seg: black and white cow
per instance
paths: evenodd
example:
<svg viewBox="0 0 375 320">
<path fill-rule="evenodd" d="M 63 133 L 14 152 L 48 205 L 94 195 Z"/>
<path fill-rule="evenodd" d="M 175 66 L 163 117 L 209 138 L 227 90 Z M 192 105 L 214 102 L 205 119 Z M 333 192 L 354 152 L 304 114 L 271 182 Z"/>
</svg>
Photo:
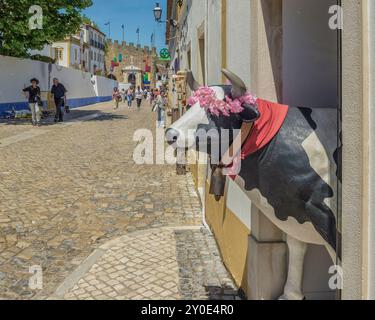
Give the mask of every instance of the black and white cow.
<svg viewBox="0 0 375 320">
<path fill-rule="evenodd" d="M 242 189 L 256 206 L 279 228 L 287 234 L 287 242 L 289 250 L 289 266 L 287 282 L 281 299 L 296 300 L 303 299 L 302 284 L 304 259 L 308 244 L 325 245 L 335 264 L 336 260 L 337 237 L 336 220 L 337 207 L 336 202 L 338 178 L 337 171 L 338 140 L 337 135 L 337 109 L 320 109 L 289 107 L 289 111 L 280 130 L 270 143 L 263 148 L 242 161 L 241 170 L 235 181 Z M 195 133 L 199 129 L 240 129 L 243 123 L 240 114 L 234 114 L 229 117 L 215 116 L 208 113 L 197 103 L 181 118 L 168 129 L 166 133 L 167 141 L 171 144 L 195 147 Z M 212 87 L 218 99 L 223 99 L 227 96 L 236 97 L 246 92 L 246 87 L 241 79 L 229 71 L 222 70 L 232 85 Z M 254 121 L 258 118 L 256 105 L 243 105 L 248 114 L 254 114 Z M 191 77 L 189 72 L 191 89 L 197 89 L 197 84 Z"/>
</svg>

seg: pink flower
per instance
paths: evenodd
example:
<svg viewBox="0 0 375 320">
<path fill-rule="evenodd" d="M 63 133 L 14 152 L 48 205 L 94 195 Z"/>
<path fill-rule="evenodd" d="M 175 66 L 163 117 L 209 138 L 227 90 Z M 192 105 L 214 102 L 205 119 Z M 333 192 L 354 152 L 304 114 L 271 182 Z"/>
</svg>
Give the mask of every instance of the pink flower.
<svg viewBox="0 0 375 320">
<path fill-rule="evenodd" d="M 221 115 L 228 117 L 232 114 L 236 114 L 240 113 L 245 109 L 241 106 L 244 104 L 255 104 L 257 99 L 252 95 L 248 93 L 241 97 L 233 100 L 227 96 L 225 97 L 225 101 L 217 99 L 215 91 L 211 88 L 207 87 L 200 87 L 188 100 L 188 102 L 191 106 L 199 103 L 202 108 L 207 112 L 219 117 Z"/>
</svg>

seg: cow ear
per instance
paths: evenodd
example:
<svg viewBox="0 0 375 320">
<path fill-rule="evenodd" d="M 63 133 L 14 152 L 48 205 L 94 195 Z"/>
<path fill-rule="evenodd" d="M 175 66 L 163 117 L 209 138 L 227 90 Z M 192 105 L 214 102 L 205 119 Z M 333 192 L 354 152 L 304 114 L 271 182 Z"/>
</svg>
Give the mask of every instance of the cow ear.
<svg viewBox="0 0 375 320">
<path fill-rule="evenodd" d="M 245 109 L 239 114 L 243 122 L 250 123 L 254 122 L 259 119 L 261 115 L 258 109 L 256 104 L 244 104 L 241 106 Z"/>
</svg>

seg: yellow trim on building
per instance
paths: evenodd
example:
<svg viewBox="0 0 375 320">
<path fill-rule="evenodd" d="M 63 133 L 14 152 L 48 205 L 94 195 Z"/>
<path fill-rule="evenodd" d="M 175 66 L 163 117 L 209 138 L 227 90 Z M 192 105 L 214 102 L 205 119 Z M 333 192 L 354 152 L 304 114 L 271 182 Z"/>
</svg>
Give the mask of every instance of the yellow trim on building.
<svg viewBox="0 0 375 320">
<path fill-rule="evenodd" d="M 248 238 L 250 234 L 250 231 L 226 205 L 226 196 L 222 197 L 220 201 L 216 201 L 214 196 L 210 195 L 207 192 L 205 201 L 206 211 L 206 219 L 213 232 L 217 242 L 225 265 L 231 274 L 236 284 L 246 292 L 248 287 L 247 272 Z M 210 186 L 208 182 L 206 182 L 206 190 L 209 190 Z"/>
<path fill-rule="evenodd" d="M 69 68 L 71 65 L 71 42 L 70 40 L 72 39 L 68 40 L 67 47 L 67 64 Z"/>
</svg>

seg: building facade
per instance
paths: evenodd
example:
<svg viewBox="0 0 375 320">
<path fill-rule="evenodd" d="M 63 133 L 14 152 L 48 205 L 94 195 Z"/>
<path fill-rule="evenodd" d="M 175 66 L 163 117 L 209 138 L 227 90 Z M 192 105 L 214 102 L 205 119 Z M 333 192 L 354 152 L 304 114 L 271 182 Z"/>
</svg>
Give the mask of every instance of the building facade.
<svg viewBox="0 0 375 320">
<path fill-rule="evenodd" d="M 89 44 L 89 49 L 87 58 L 88 60 L 88 65 L 87 67 L 89 71 L 94 74 L 98 74 L 105 75 L 106 73 L 105 57 L 106 53 L 105 45 L 106 41 L 106 37 L 104 33 L 92 25 L 86 25 L 82 28 L 84 43 Z"/>
<path fill-rule="evenodd" d="M 32 55 L 39 55 L 51 58 L 58 65 L 63 67 L 77 69 L 97 75 L 106 75 L 105 54 L 105 34 L 98 29 L 94 25 L 86 24 L 81 26 L 80 30 L 76 34 L 72 35 L 61 41 L 55 42 L 53 44 L 45 46 L 41 51 L 34 50 L 29 52 Z"/>
<path fill-rule="evenodd" d="M 179 24 L 178 28 L 168 25 L 167 36 L 172 57 L 171 66 L 175 74 L 186 69 L 191 69 L 199 83 L 203 85 L 225 84 L 226 80 L 221 73 L 222 67 L 231 70 L 243 79 L 252 93 L 262 98 L 290 105 L 336 109 L 343 146 L 341 160 L 342 181 L 339 185 L 338 213 L 337 222 L 342 238 L 340 252 L 342 259 L 336 263 L 342 268 L 343 290 L 332 290 L 328 288 L 330 260 L 324 248 L 310 246 L 306 260 L 304 279 L 304 294 L 311 299 L 375 299 L 375 170 L 374 105 L 374 68 L 375 45 L 373 32 L 375 25 L 375 4 L 368 0 L 250 0 L 183 0 L 180 5 L 175 1 L 169 0 L 168 5 L 168 19 L 176 19 Z M 280 252 L 278 263 L 287 259 L 287 252 L 283 246 L 286 236 L 270 224 L 233 183 L 227 182 L 226 199 L 218 203 L 205 192 L 209 187 L 210 170 L 204 166 L 192 166 L 197 188 L 201 196 L 206 219 L 218 242 L 226 265 L 237 282 L 251 299 L 278 297 L 285 280 L 286 267 L 276 271 L 269 269 L 270 260 L 276 262 L 269 252 Z M 178 96 L 171 96 L 172 105 L 178 104 Z M 272 277 L 272 284 L 266 281 Z"/>
</svg>

